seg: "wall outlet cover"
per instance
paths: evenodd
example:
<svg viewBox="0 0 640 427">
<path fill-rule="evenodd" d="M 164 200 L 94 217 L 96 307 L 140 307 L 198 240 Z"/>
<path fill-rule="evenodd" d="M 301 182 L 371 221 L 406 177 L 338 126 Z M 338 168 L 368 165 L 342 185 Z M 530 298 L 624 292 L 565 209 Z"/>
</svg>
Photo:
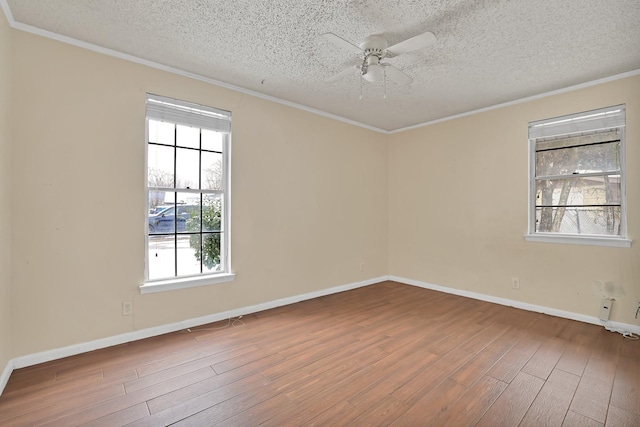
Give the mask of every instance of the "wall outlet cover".
<svg viewBox="0 0 640 427">
<path fill-rule="evenodd" d="M 604 321 L 609 320 L 611 309 L 613 302 L 613 300 L 604 298 L 601 301 L 599 313 L 599 318 Z"/>
</svg>

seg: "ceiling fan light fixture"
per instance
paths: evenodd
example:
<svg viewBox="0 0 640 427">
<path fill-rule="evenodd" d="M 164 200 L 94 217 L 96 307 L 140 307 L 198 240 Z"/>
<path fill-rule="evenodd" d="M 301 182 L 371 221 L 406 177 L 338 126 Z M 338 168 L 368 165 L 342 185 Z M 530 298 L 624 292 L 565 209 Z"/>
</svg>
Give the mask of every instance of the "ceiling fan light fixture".
<svg viewBox="0 0 640 427">
<path fill-rule="evenodd" d="M 382 81 L 385 76 L 385 70 L 383 65 L 377 64 L 370 64 L 367 69 L 367 73 L 363 74 L 363 78 L 369 82 L 373 82 Z"/>
</svg>

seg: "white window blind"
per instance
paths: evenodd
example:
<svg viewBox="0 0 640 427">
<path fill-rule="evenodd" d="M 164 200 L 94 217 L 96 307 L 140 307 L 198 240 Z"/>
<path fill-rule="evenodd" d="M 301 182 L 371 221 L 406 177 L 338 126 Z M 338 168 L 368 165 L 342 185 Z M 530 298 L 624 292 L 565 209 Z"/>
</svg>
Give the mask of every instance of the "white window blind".
<svg viewBox="0 0 640 427">
<path fill-rule="evenodd" d="M 583 132 L 620 128 L 625 126 L 625 105 L 619 105 L 561 117 L 530 122 L 529 126 L 529 139 L 535 139 L 582 133 Z"/>
<path fill-rule="evenodd" d="M 216 131 L 229 133 L 231 130 L 231 113 L 226 111 L 160 96 L 149 94 L 147 96 L 147 117 L 155 119 L 184 125 L 210 129 Z"/>
</svg>

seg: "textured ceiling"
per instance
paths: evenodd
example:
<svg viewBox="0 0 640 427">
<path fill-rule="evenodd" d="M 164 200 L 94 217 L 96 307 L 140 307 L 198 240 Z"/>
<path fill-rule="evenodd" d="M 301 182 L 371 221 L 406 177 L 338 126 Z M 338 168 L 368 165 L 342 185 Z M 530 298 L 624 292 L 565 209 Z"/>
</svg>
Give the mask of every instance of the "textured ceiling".
<svg viewBox="0 0 640 427">
<path fill-rule="evenodd" d="M 220 1 L 215 0 L 0 0 L 8 5 L 13 26 L 28 30 L 34 27 L 315 109 L 383 130 L 395 130 L 623 73 L 640 69 L 640 1 L 634 0 L 253 0 Z M 334 83 L 324 82 L 328 78 L 359 61 L 354 54 L 335 47 L 319 36 L 330 31 L 355 44 L 368 35 L 384 35 L 391 45 L 426 31 L 434 32 L 438 41 L 433 45 L 386 61 L 399 68 L 415 80 L 409 87 L 387 82 L 386 97 L 383 83 L 364 83 L 362 87 L 364 98 L 360 100 L 361 83 L 357 73 Z"/>
</svg>

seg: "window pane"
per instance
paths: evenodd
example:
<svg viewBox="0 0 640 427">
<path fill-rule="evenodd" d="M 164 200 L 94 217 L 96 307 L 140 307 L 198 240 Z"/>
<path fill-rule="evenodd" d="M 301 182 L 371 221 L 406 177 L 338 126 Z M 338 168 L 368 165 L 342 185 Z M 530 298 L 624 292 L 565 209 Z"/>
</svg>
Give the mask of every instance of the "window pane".
<svg viewBox="0 0 640 427">
<path fill-rule="evenodd" d="M 206 129 L 202 129 L 202 149 L 205 150 L 223 152 L 223 139 L 225 135 L 224 133 L 210 130 Z"/>
<path fill-rule="evenodd" d="M 148 226 L 149 234 L 170 234 L 181 231 L 184 231 L 185 227 L 186 221 L 180 217 L 176 217 L 175 210 L 175 206 L 159 206 L 154 213 L 149 212 L 148 221 Z"/>
<path fill-rule="evenodd" d="M 184 206 L 189 205 L 196 205 L 200 203 L 200 193 L 182 192 L 177 191 L 177 202 L 179 206 L 179 211 L 184 212 L 187 208 Z"/>
<path fill-rule="evenodd" d="M 199 140 L 200 136 L 200 128 L 181 125 L 177 125 L 177 146 L 193 148 L 199 148 L 200 142 Z"/>
<path fill-rule="evenodd" d="M 170 188 L 174 187 L 174 167 L 173 162 L 174 148 L 172 147 L 153 145 L 148 145 L 148 185 L 151 187 L 161 187 Z"/>
<path fill-rule="evenodd" d="M 190 149 L 178 148 L 176 150 L 176 188 L 184 188 L 199 189 L 199 151 Z"/>
<path fill-rule="evenodd" d="M 202 189 L 219 190 L 223 190 L 223 174 L 222 153 L 201 152 L 202 160 Z"/>
<path fill-rule="evenodd" d="M 222 231 L 222 209 L 223 207 L 221 195 L 206 195 L 203 201 L 203 206 L 202 210 L 203 218 L 202 223 L 203 231 L 208 232 L 217 232 Z"/>
<path fill-rule="evenodd" d="M 203 234 L 203 272 L 214 272 L 222 270 L 221 261 L 221 234 L 216 233 L 214 234 Z"/>
<path fill-rule="evenodd" d="M 177 241 L 177 275 L 180 276 L 200 274 L 201 270 L 200 263 L 198 256 L 200 252 L 200 235 L 184 235 L 182 236 L 178 236 Z"/>
<path fill-rule="evenodd" d="M 148 271 L 150 280 L 166 278 L 175 276 L 175 236 L 150 236 L 148 242 Z"/>
<path fill-rule="evenodd" d="M 616 129 L 601 131 L 595 131 L 578 135 L 570 136 L 558 137 L 536 140 L 536 150 L 543 150 L 590 144 L 601 142 L 609 142 L 619 140 L 621 137 L 620 130 Z"/>
<path fill-rule="evenodd" d="M 155 120 L 150 119 L 148 124 L 149 138 L 149 142 L 157 143 L 159 144 L 174 145 L 175 137 L 175 128 L 173 123 L 163 122 Z"/>
<path fill-rule="evenodd" d="M 620 171 L 619 142 L 612 142 L 568 148 L 554 149 L 547 151 L 536 151 L 536 176 L 567 175 L 575 173 L 604 172 Z"/>
<path fill-rule="evenodd" d="M 600 207 L 578 207 L 556 208 L 536 208 L 536 232 L 544 232 L 570 234 L 590 234 L 613 235 L 620 235 L 621 208 L 618 206 L 604 206 Z"/>
<path fill-rule="evenodd" d="M 536 180 L 536 206 L 544 206 L 591 205 L 621 204 L 621 186 L 620 175 L 610 175 L 608 176 L 597 176 L 551 180 Z"/>
<path fill-rule="evenodd" d="M 153 214 L 154 213 L 161 209 L 165 209 L 175 204 L 175 192 L 171 191 L 149 191 L 149 213 Z"/>
<path fill-rule="evenodd" d="M 177 211 L 178 233 L 199 232 L 200 198 L 200 193 L 187 193 L 183 192 L 181 193 L 177 193 L 178 204 L 176 206 Z"/>
</svg>

